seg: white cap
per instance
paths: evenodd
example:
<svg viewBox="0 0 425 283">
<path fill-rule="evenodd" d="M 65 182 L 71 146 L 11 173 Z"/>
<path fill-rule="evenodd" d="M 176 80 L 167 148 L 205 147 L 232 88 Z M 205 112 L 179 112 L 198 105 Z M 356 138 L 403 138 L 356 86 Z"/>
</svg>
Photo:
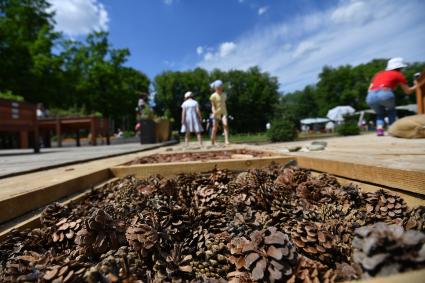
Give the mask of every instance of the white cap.
<svg viewBox="0 0 425 283">
<path fill-rule="evenodd" d="M 221 80 L 217 80 L 213 82 L 213 84 L 212 82 L 210 86 L 213 88 L 217 88 L 223 86 L 223 82 Z"/>
<path fill-rule="evenodd" d="M 184 98 L 186 99 L 193 96 L 192 92 L 189 91 L 184 94 Z"/>
<path fill-rule="evenodd" d="M 408 66 L 403 62 L 403 58 L 399 57 L 395 57 L 390 59 L 387 64 L 386 70 L 393 70 L 406 67 Z"/>
</svg>

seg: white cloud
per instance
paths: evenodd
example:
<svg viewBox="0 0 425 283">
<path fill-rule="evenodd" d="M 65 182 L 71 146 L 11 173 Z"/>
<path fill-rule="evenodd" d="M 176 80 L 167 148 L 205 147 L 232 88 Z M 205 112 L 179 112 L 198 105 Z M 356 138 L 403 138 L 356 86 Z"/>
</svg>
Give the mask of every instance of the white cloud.
<svg viewBox="0 0 425 283">
<path fill-rule="evenodd" d="M 302 56 L 306 56 L 307 54 L 319 49 L 319 46 L 315 43 L 311 41 L 302 41 L 293 52 L 293 56 L 294 58 L 298 58 Z"/>
<path fill-rule="evenodd" d="M 204 51 L 204 48 L 202 46 L 198 46 L 196 49 L 196 51 L 198 55 L 202 55 Z"/>
<path fill-rule="evenodd" d="M 365 2 L 361 1 L 353 1 L 347 5 L 341 6 L 334 10 L 331 15 L 332 20 L 337 23 L 350 23 L 355 22 L 360 23 L 364 23 L 372 19 L 372 12 L 375 12 L 367 8 L 369 8 Z"/>
<path fill-rule="evenodd" d="M 164 4 L 168 5 L 172 5 L 174 1 L 172 0 L 164 0 Z"/>
<path fill-rule="evenodd" d="M 263 6 L 264 7 L 260 7 L 258 10 L 258 15 L 260 15 L 260 16 L 264 14 L 268 11 L 268 6 Z"/>
<path fill-rule="evenodd" d="M 236 48 L 236 44 L 233 42 L 225 42 L 221 44 L 219 48 L 219 54 L 221 58 L 225 58 L 226 57 L 230 54 L 235 51 Z"/>
<path fill-rule="evenodd" d="M 204 60 L 206 61 L 210 61 L 214 58 L 214 54 L 211 52 L 207 52 L 204 56 Z"/>
<path fill-rule="evenodd" d="M 233 47 L 224 57 L 220 56 L 221 43 L 218 51 L 209 51 L 197 65 L 210 70 L 217 68 L 226 70 L 233 69 L 246 69 L 256 65 L 278 78 L 283 91 L 291 91 L 303 88 L 306 84 L 316 83 L 318 75 L 325 65 L 336 66 L 347 64 L 354 65 L 367 62 L 375 58 L 403 57 L 408 61 L 425 61 L 425 54 L 422 49 L 425 41 L 425 26 L 423 20 L 422 12 L 425 8 L 425 2 L 418 0 L 404 2 L 388 0 L 360 1 L 350 0 L 342 0 L 339 4 L 324 11 L 307 14 L 293 18 L 291 22 L 282 22 L 257 28 L 241 37 L 231 41 Z M 373 11 L 373 17 L 362 11 Z"/>
<path fill-rule="evenodd" d="M 108 29 L 108 24 L 109 20 L 108 13 L 103 4 L 102 4 L 97 0 L 48 0 L 52 5 L 51 9 L 55 12 L 56 29 L 63 32 L 68 35 L 73 36 L 84 35 L 94 31 L 103 31 Z"/>
<path fill-rule="evenodd" d="M 233 42 L 224 42 L 219 45 L 217 52 L 215 49 L 210 47 L 206 48 L 207 52 L 205 53 L 203 57 L 204 61 L 212 61 L 220 59 L 223 59 L 234 53 L 237 48 L 237 45 Z M 197 51 L 198 55 L 200 55 L 203 53 L 199 53 L 198 46 Z M 203 52 L 204 52 L 204 48 L 201 47 Z"/>
</svg>

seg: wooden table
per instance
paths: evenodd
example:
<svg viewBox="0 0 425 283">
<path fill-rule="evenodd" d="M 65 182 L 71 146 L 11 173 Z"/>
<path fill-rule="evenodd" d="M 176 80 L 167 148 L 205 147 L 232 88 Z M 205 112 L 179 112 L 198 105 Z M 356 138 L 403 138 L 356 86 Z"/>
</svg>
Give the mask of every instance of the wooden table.
<svg viewBox="0 0 425 283">
<path fill-rule="evenodd" d="M 62 148 L 62 135 L 65 133 L 76 133 L 76 145 L 80 147 L 80 136 L 79 132 L 81 129 L 85 129 L 89 130 L 91 135 L 90 140 L 91 145 L 97 145 L 97 136 L 100 135 L 106 138 L 107 145 L 111 144 L 110 143 L 109 128 L 109 124 L 108 119 L 104 118 L 91 116 L 85 117 L 66 117 L 44 118 L 39 119 L 38 122 L 39 131 L 45 136 L 47 136 L 47 140 L 51 140 L 50 139 L 49 131 L 53 130 L 57 136 L 58 146 Z M 44 146 L 50 147 L 50 145 L 48 144 Z"/>
<path fill-rule="evenodd" d="M 34 152 L 39 152 L 39 137 L 37 124 L 36 111 L 36 106 L 32 104 L 22 102 L 18 102 L 0 99 L 0 132 L 18 132 L 20 137 L 20 148 L 29 148 L 29 141 L 30 133 L 33 137 L 33 144 Z"/>
<path fill-rule="evenodd" d="M 425 114 L 425 71 L 423 71 L 421 75 L 417 80 L 417 84 L 416 93 L 417 100 L 418 114 Z"/>
</svg>

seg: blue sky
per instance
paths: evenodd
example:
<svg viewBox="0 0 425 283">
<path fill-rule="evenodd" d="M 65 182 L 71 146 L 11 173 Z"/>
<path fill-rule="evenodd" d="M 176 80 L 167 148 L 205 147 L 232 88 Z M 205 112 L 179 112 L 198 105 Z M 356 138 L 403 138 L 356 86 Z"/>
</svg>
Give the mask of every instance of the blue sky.
<svg viewBox="0 0 425 283">
<path fill-rule="evenodd" d="M 425 1 L 417 0 L 329 0 L 322 1 L 304 0 L 106 0 L 50 0 L 56 13 L 57 29 L 74 38 L 81 38 L 92 30 L 107 30 L 115 48 L 130 48 L 131 56 L 127 64 L 144 72 L 152 79 L 157 74 L 166 70 L 183 70 L 192 69 L 198 66 L 211 70 L 215 68 L 228 69 L 245 69 L 256 65 L 279 79 L 281 90 L 285 92 L 296 90 L 317 81 L 317 76 L 324 65 L 338 66 L 344 64 L 357 64 L 366 62 L 374 58 L 386 58 L 400 56 L 409 61 L 425 61 L 425 23 L 423 19 Z"/>
</svg>

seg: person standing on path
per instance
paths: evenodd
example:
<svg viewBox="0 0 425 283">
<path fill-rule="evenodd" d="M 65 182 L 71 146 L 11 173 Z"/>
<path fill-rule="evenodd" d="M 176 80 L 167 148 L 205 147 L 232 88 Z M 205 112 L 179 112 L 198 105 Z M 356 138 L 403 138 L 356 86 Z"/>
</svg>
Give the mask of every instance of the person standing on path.
<svg viewBox="0 0 425 283">
<path fill-rule="evenodd" d="M 386 70 L 378 72 L 373 78 L 369 88 L 366 100 L 367 104 L 375 111 L 377 116 L 376 123 L 376 132 L 378 136 L 384 136 L 384 123 L 385 114 L 389 115 L 388 116 L 390 126 L 396 119 L 395 98 L 394 91 L 399 84 L 403 91 L 408 95 L 414 92 L 416 88 L 416 80 L 411 88 L 409 87 L 405 78 L 402 72 L 403 68 L 407 67 L 402 58 L 398 57 L 389 60 L 387 64 Z"/>
<path fill-rule="evenodd" d="M 181 132 L 185 134 L 185 145 L 188 146 L 189 142 L 190 133 L 196 133 L 199 144 L 203 147 L 201 133 L 203 130 L 201 123 L 202 119 L 202 116 L 200 111 L 198 102 L 193 99 L 193 95 L 190 91 L 185 93 L 184 97 L 185 99 L 184 103 L 181 105 L 182 109 L 182 114 L 181 125 L 182 123 Z"/>
<path fill-rule="evenodd" d="M 221 80 L 217 80 L 210 85 L 216 90 L 210 97 L 211 105 L 212 109 L 212 113 L 214 117 L 213 122 L 213 126 L 211 136 L 211 142 L 214 146 L 216 142 L 216 136 L 218 127 L 218 123 L 221 121 L 223 125 L 224 130 L 225 144 L 229 146 L 229 141 L 228 116 L 226 104 L 227 95 L 223 91 L 223 84 Z"/>
</svg>

